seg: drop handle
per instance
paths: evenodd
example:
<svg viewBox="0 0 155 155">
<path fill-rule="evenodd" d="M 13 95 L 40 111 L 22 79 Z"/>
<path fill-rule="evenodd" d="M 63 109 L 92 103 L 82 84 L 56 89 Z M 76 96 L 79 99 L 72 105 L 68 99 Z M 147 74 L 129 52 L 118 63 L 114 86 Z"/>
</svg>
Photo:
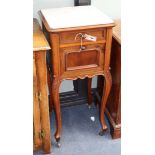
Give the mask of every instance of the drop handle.
<svg viewBox="0 0 155 155">
<path fill-rule="evenodd" d="M 85 35 L 81 33 L 77 33 L 79 34 L 76 34 L 75 39 L 76 41 L 77 37 L 80 37 L 80 51 L 87 49 L 85 48 L 87 47 L 83 46 L 83 39 L 85 39 Z"/>
<path fill-rule="evenodd" d="M 85 50 L 86 48 L 86 46 L 80 46 L 80 50 Z"/>
</svg>

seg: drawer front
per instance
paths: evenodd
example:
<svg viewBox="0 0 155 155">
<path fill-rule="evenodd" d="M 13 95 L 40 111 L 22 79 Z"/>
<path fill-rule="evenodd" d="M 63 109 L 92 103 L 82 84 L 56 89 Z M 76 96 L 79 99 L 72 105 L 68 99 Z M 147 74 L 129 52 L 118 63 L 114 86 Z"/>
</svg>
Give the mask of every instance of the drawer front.
<svg viewBox="0 0 155 155">
<path fill-rule="evenodd" d="M 96 37 L 96 41 L 94 42 L 101 41 L 105 41 L 106 35 L 106 29 L 95 29 L 93 30 L 78 31 L 64 32 L 60 33 L 60 43 L 61 45 L 65 44 L 69 44 L 69 43 L 73 44 L 76 43 L 80 43 L 81 41 L 80 34 L 84 34 L 82 35 L 86 34 L 91 36 Z M 93 41 L 89 40 L 86 40 L 88 39 L 83 38 L 83 43 L 88 42 L 88 43 Z"/>
<path fill-rule="evenodd" d="M 63 72 L 68 72 L 76 70 L 81 70 L 86 69 L 103 67 L 104 61 L 104 45 L 87 45 L 89 46 L 85 46 L 85 50 L 81 50 L 80 52 L 80 46 L 76 47 L 66 48 L 60 50 L 60 58 L 61 70 L 61 74 L 65 73 Z"/>
</svg>

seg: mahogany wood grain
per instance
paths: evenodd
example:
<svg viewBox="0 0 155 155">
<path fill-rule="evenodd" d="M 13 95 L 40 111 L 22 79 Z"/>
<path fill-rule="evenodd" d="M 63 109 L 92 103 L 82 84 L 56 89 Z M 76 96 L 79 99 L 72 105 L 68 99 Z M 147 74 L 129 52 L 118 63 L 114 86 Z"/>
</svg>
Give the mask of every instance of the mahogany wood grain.
<svg viewBox="0 0 155 155">
<path fill-rule="evenodd" d="M 66 54 L 65 59 L 66 57 L 66 70 L 73 70 L 87 68 L 95 67 L 99 66 L 100 51 L 99 51 L 95 49 L 93 50 L 92 48 L 92 50 L 79 52 L 78 50 L 78 52 L 74 52 Z"/>
<path fill-rule="evenodd" d="M 90 77 L 93 71 L 94 72 L 96 73 L 101 71 L 103 73 L 104 58 L 105 54 L 104 55 L 105 48 L 105 44 L 95 44 L 93 45 L 89 45 L 85 46 L 85 49 L 80 52 L 80 46 L 74 46 L 66 48 L 60 48 L 60 68 L 61 80 L 65 79 L 69 79 L 68 80 L 72 78 L 72 76 L 79 78 L 83 75 L 83 76 L 87 75 Z M 71 65 L 71 63 L 80 63 L 69 68 L 68 66 L 67 68 L 68 61 Z M 67 59 L 70 54 L 75 57 L 73 58 L 75 59 Z M 80 69 L 84 69 L 82 73 Z M 71 72 L 66 72 L 69 71 Z"/>
<path fill-rule="evenodd" d="M 60 45 L 61 43 L 60 47 L 65 44 L 67 44 L 68 47 L 69 43 L 71 43 L 73 47 L 73 44 L 77 43 L 77 44 L 81 43 L 78 41 L 80 41 L 80 37 L 76 35 L 79 34 L 87 34 L 93 36 L 95 36 L 97 38 L 96 42 L 88 41 L 90 40 L 83 39 L 83 45 L 84 43 L 89 44 L 103 43 L 105 42 L 106 34 L 106 30 L 105 28 L 103 29 L 89 29 L 89 31 L 87 30 L 79 31 L 75 31 L 61 32 L 60 35 Z"/>
<path fill-rule="evenodd" d="M 104 71 L 104 77 L 105 81 L 103 89 L 103 93 L 101 102 L 100 115 L 100 119 L 102 127 L 103 132 L 104 131 L 108 128 L 107 127 L 105 123 L 104 114 L 105 108 L 107 101 L 110 91 L 112 82 L 112 79 L 111 74 L 109 70 L 110 59 L 111 49 L 112 34 L 112 30 L 111 28 L 107 28 L 106 45 L 105 52 L 105 56 Z"/>
<path fill-rule="evenodd" d="M 66 80 L 73 80 L 78 79 L 91 78 L 97 75 L 102 75 L 105 79 L 105 85 L 103 93 L 103 97 L 101 102 L 100 115 L 100 119 L 102 128 L 101 131 L 106 131 L 107 127 L 104 120 L 104 115 L 105 107 L 110 90 L 111 86 L 111 74 L 109 70 L 110 58 L 111 47 L 112 35 L 112 28 L 115 24 L 110 24 L 90 26 L 72 28 L 58 29 L 51 29 L 48 24 L 44 17 L 41 15 L 42 20 L 43 24 L 43 29 L 45 33 L 49 36 L 49 43 L 52 48 L 51 52 L 52 72 L 52 87 L 50 91 L 52 95 L 53 103 L 55 107 L 56 117 L 56 126 L 57 124 L 55 136 L 57 142 L 61 141 L 60 140 L 61 132 L 61 115 L 60 106 L 59 89 L 61 81 Z M 99 36 L 98 40 L 93 42 L 84 41 L 83 44 L 86 43 L 85 48 L 80 51 L 80 39 L 76 40 L 74 39 L 79 32 L 83 32 L 89 34 L 93 33 L 94 36 Z M 91 97 L 89 97 L 89 101 L 91 102 Z M 89 82 L 91 83 L 91 79 Z"/>
<path fill-rule="evenodd" d="M 81 44 L 82 43 L 78 43 L 70 44 L 72 43 L 68 43 L 66 44 L 62 44 L 61 43 L 60 48 L 70 47 L 75 46 L 80 46 Z M 105 42 L 105 40 L 99 40 L 101 41 L 96 41 L 96 43 L 90 42 L 83 42 L 84 47 L 86 45 L 102 44 L 106 43 Z"/>
<path fill-rule="evenodd" d="M 50 36 L 50 42 L 52 46 L 52 56 L 51 60 L 52 64 L 52 86 L 50 91 L 52 95 L 53 103 L 55 107 L 56 116 L 56 120 L 57 126 L 55 136 L 57 142 L 59 143 L 60 139 L 61 125 L 62 127 L 61 123 L 61 119 L 60 104 L 59 93 L 60 81 L 61 83 L 60 78 L 60 63 L 59 58 L 60 60 L 59 51 L 59 35 L 54 33 L 55 34 L 51 33 Z M 51 102 L 50 104 L 52 104 Z"/>
</svg>

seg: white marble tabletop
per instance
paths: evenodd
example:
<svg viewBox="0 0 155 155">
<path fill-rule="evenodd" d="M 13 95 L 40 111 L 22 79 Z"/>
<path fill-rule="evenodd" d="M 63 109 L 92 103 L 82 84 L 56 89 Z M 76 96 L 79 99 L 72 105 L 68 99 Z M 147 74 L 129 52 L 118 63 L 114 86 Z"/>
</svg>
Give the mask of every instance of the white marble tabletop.
<svg viewBox="0 0 155 155">
<path fill-rule="evenodd" d="M 101 11 L 95 7 L 93 6 L 77 6 L 75 7 L 70 7 L 56 8 L 42 9 L 41 12 L 46 20 L 48 24 L 51 29 L 68 28 L 73 27 L 88 26 L 104 24 L 110 24 L 115 22 L 111 19 Z"/>
</svg>

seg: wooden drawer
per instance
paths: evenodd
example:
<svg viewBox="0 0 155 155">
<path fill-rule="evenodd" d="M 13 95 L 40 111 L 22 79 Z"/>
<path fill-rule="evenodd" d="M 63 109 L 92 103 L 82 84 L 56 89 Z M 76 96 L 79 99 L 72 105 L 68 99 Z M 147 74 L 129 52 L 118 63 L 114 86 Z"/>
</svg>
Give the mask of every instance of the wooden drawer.
<svg viewBox="0 0 155 155">
<path fill-rule="evenodd" d="M 80 51 L 80 46 L 71 47 L 67 48 L 64 48 L 60 50 L 60 58 L 61 74 L 68 71 L 79 70 L 90 68 L 97 68 L 102 66 L 103 68 L 104 60 L 104 52 L 105 44 L 101 45 L 89 45 L 85 46 L 85 50 Z"/>
<path fill-rule="evenodd" d="M 106 39 L 106 29 L 94 29 L 90 30 L 77 31 L 65 32 L 61 32 L 60 35 L 60 46 L 64 44 L 72 44 L 79 43 L 80 45 L 81 40 L 79 35 L 77 34 L 86 34 L 96 37 L 96 42 L 91 41 L 84 39 L 83 38 L 83 43 L 92 43 L 101 42 L 101 43 L 105 41 Z"/>
</svg>

